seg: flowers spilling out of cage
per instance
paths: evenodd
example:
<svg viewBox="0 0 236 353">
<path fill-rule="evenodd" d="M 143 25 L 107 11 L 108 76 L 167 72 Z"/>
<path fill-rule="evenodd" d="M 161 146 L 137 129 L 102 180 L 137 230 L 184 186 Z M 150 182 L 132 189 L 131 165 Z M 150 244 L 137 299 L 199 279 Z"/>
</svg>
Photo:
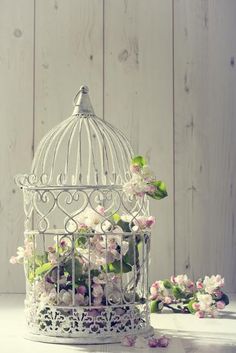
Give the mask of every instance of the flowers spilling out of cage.
<svg viewBox="0 0 236 353">
<path fill-rule="evenodd" d="M 16 256 L 12 256 L 10 259 L 10 263 L 13 264 L 18 264 L 16 263 L 23 264 L 24 262 L 24 258 L 27 258 L 32 257 L 33 253 L 33 243 L 32 239 L 30 239 L 26 238 L 24 242 L 24 247 L 18 247 L 17 249 Z"/>
<path fill-rule="evenodd" d="M 165 198 L 167 194 L 166 186 L 164 182 L 156 179 L 154 175 L 150 169 L 144 157 L 140 156 L 135 156 L 132 160 L 130 165 L 131 179 L 123 185 L 123 191 L 130 197 L 142 197 L 146 195 L 150 196 L 151 198 L 159 200 Z"/>
<path fill-rule="evenodd" d="M 165 307 L 172 309 L 175 313 L 190 313 L 195 314 L 195 316 L 199 318 L 210 317 L 216 317 L 218 313 L 218 310 L 222 310 L 229 302 L 228 296 L 223 292 L 224 280 L 220 275 L 205 276 L 205 278 L 194 282 L 188 278 L 187 274 L 182 274 L 177 276 L 173 276 L 168 280 L 160 280 L 153 283 L 150 289 L 150 301 L 151 299 L 150 307 L 152 313 L 159 312 Z"/>
</svg>

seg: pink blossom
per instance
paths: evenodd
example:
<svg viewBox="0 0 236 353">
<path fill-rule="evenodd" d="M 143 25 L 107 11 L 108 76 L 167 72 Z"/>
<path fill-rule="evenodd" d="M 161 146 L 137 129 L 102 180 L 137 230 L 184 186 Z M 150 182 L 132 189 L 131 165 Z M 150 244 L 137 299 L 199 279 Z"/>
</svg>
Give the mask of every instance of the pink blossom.
<svg viewBox="0 0 236 353">
<path fill-rule="evenodd" d="M 130 172 L 134 174 L 136 174 L 140 173 L 141 169 L 141 167 L 137 164 L 132 164 L 130 167 Z"/>
<path fill-rule="evenodd" d="M 163 336 L 159 338 L 158 342 L 158 346 L 161 347 L 167 347 L 169 344 L 169 339 L 165 336 Z"/>
<path fill-rule="evenodd" d="M 146 192 L 150 194 L 151 194 L 155 193 L 156 189 L 156 186 L 155 186 L 151 184 L 147 184 L 146 188 L 145 189 Z"/>
<path fill-rule="evenodd" d="M 141 230 L 150 229 L 155 223 L 155 217 L 151 216 L 148 217 L 144 216 L 140 216 L 133 220 L 135 225 L 133 228 L 134 231 Z"/>
<path fill-rule="evenodd" d="M 24 262 L 25 253 L 25 249 L 22 247 L 18 247 L 17 250 L 17 256 L 12 256 L 10 259 L 10 263 L 13 264 L 23 264 Z"/>
<path fill-rule="evenodd" d="M 192 292 L 195 290 L 195 286 L 194 282 L 190 281 L 189 282 L 187 285 L 188 289 Z"/>
<path fill-rule="evenodd" d="M 24 241 L 24 255 L 25 257 L 29 257 L 32 256 L 33 252 L 33 249 L 34 245 L 32 240 L 27 238 Z"/>
<path fill-rule="evenodd" d="M 155 217 L 151 216 L 149 216 L 146 221 L 146 224 L 147 228 L 151 228 L 155 223 L 156 222 Z"/>
<path fill-rule="evenodd" d="M 113 250 L 117 248 L 117 243 L 115 239 L 116 238 L 113 238 L 109 240 L 108 244 L 108 248 L 109 250 Z"/>
<path fill-rule="evenodd" d="M 156 281 L 151 285 L 154 287 L 158 289 L 162 288 L 161 287 L 161 282 L 163 281 Z"/>
<path fill-rule="evenodd" d="M 78 232 L 79 230 L 82 234 L 82 230 L 84 232 L 88 232 L 89 231 L 89 227 L 84 223 L 79 223 L 78 226 Z"/>
<path fill-rule="evenodd" d="M 195 314 L 196 317 L 199 318 L 204 318 L 205 316 L 205 312 L 203 311 L 197 311 Z"/>
<path fill-rule="evenodd" d="M 224 278 L 220 277 L 222 276 L 218 274 L 216 276 L 216 280 L 218 284 L 218 285 L 221 289 L 224 285 Z"/>
<path fill-rule="evenodd" d="M 171 297 L 167 296 L 165 297 L 164 298 L 164 303 L 168 305 L 169 303 L 170 305 L 172 301 Z"/>
<path fill-rule="evenodd" d="M 65 248 L 67 244 L 68 243 L 64 240 L 66 239 L 62 239 L 60 242 L 60 246 L 63 248 Z"/>
<path fill-rule="evenodd" d="M 96 211 L 101 215 L 104 216 L 105 214 L 105 208 L 103 206 L 99 205 L 96 207 Z"/>
<path fill-rule="evenodd" d="M 84 295 L 86 294 L 87 290 L 85 286 L 84 285 L 80 285 L 77 289 L 77 293 Z"/>
<path fill-rule="evenodd" d="M 135 336 L 127 335 L 123 337 L 121 341 L 121 342 L 123 346 L 132 347 L 134 346 L 136 338 Z"/>
<path fill-rule="evenodd" d="M 188 285 L 189 281 L 189 280 L 186 274 L 182 274 L 177 276 L 174 278 L 174 283 L 178 284 L 179 286 L 183 286 Z"/>
<path fill-rule="evenodd" d="M 158 297 L 159 291 L 159 282 L 157 281 L 155 282 L 151 285 L 150 290 L 151 298 L 149 299 L 156 299 L 157 295 Z"/>
<path fill-rule="evenodd" d="M 200 304 L 196 302 L 195 301 L 192 305 L 192 307 L 195 311 L 199 311 L 200 307 Z"/>
<path fill-rule="evenodd" d="M 111 263 L 115 261 L 116 260 L 120 260 L 120 253 L 116 250 L 110 250 L 112 251 L 108 251 L 106 255 L 106 261 L 107 263 Z"/>
<path fill-rule="evenodd" d="M 224 293 L 220 290 L 216 290 L 215 292 L 214 290 L 214 294 L 217 299 L 218 299 L 222 298 L 223 294 Z"/>
<path fill-rule="evenodd" d="M 203 289 L 203 286 L 202 279 L 199 279 L 196 283 L 197 289 Z"/>
<path fill-rule="evenodd" d="M 136 195 L 141 197 L 142 196 L 145 194 L 145 189 L 147 185 L 146 181 L 144 179 L 141 175 L 137 174 L 132 174 L 132 178 L 126 183 L 123 186 L 123 190 L 127 195 L 131 197 L 136 196 Z"/>
<path fill-rule="evenodd" d="M 225 308 L 225 303 L 223 301 L 220 301 L 216 302 L 216 305 L 217 309 L 221 310 Z"/>
<path fill-rule="evenodd" d="M 148 346 L 151 348 L 155 348 L 159 346 L 159 340 L 157 338 L 153 337 L 152 337 L 148 339 Z"/>
</svg>

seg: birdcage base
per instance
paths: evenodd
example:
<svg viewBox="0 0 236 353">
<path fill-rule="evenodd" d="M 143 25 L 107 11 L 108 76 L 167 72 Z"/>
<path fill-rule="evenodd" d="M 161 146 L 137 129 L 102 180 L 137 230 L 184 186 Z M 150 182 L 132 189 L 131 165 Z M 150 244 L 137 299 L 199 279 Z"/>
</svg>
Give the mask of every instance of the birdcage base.
<svg viewBox="0 0 236 353">
<path fill-rule="evenodd" d="M 97 337 L 91 337 L 90 335 L 82 337 L 62 337 L 45 335 L 29 333 L 26 333 L 24 336 L 25 339 L 44 343 L 60 344 L 71 345 L 90 345 L 109 344 L 120 343 L 122 338 L 125 334 L 117 334 L 109 336 L 98 335 Z M 134 333 L 138 335 L 138 336 L 149 337 L 153 335 L 154 331 L 153 327 L 149 326 L 149 327 Z M 132 335 L 132 332 L 128 333 Z"/>
</svg>

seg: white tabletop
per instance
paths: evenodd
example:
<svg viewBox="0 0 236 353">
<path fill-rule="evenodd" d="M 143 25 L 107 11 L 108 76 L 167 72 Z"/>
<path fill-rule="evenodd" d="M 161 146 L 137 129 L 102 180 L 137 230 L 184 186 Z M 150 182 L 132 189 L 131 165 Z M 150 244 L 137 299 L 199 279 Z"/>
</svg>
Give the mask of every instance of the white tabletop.
<svg viewBox="0 0 236 353">
<path fill-rule="evenodd" d="M 49 353 L 85 352 L 107 353 L 118 352 L 123 353 L 134 352 L 155 352 L 178 353 L 212 353 L 223 353 L 236 352 L 236 296 L 230 296 L 231 302 L 229 306 L 220 314 L 219 318 L 213 319 L 198 319 L 191 315 L 179 314 L 172 314 L 170 311 L 159 314 L 152 314 L 152 324 L 158 333 L 163 333 L 167 335 L 171 338 L 169 348 L 143 349 L 127 348 L 120 345 L 86 346 L 74 346 L 76 345 L 67 346 L 34 342 L 29 341 L 23 338 L 24 332 L 24 321 L 23 304 L 24 296 L 19 294 L 0 294 L 0 351 L 3 353 L 25 352 L 24 353 L 40 353 L 44 352 Z"/>
</svg>

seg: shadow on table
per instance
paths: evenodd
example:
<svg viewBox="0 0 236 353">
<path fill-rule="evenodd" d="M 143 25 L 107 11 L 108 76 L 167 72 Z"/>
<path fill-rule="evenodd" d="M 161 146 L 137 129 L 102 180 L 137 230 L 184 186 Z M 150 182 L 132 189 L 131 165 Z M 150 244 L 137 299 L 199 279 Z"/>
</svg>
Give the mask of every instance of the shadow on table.
<svg viewBox="0 0 236 353">
<path fill-rule="evenodd" d="M 236 320 L 236 312 L 230 311 L 223 311 L 225 312 L 222 312 L 219 314 L 219 318 L 230 319 L 232 320 Z"/>
<path fill-rule="evenodd" d="M 181 339 L 184 348 L 186 353 L 193 353 L 197 352 L 206 353 L 204 352 L 211 353 L 232 353 L 236 353 L 236 334 L 221 332 L 217 332 L 197 331 L 179 330 L 181 329 L 175 330 L 162 329 L 160 330 L 155 330 L 156 332 L 164 334 L 172 339 L 176 338 Z"/>
<path fill-rule="evenodd" d="M 232 311 L 221 311 L 223 312 L 219 312 L 219 314 L 218 318 L 220 318 L 236 320 L 236 312 Z M 157 314 L 160 315 L 165 316 L 169 314 L 172 315 L 173 315 L 173 311 L 168 309 L 164 311 Z M 183 313 L 178 313 L 174 315 L 181 315 L 179 316 L 186 315 L 192 316 L 193 315 L 189 313 L 181 314 Z M 203 319 L 205 320 L 208 318 Z M 209 319 L 211 319 L 210 317 Z"/>
</svg>

